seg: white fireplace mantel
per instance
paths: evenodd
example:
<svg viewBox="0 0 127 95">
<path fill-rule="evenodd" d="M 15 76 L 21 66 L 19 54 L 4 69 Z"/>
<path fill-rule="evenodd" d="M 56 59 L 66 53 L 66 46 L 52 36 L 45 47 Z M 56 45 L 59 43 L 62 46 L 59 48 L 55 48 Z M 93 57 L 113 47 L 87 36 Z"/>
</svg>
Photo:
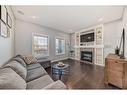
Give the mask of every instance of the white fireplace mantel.
<svg viewBox="0 0 127 95">
<path fill-rule="evenodd" d="M 93 45 L 91 46 L 76 46 L 73 48 L 104 48 L 104 45 Z"/>
</svg>

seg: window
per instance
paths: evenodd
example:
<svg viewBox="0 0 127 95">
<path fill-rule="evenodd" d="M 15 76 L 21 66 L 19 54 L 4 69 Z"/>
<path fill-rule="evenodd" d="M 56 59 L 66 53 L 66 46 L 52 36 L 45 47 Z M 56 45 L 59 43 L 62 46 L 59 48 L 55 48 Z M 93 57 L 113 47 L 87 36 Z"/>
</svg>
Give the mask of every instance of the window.
<svg viewBox="0 0 127 95">
<path fill-rule="evenodd" d="M 56 53 L 57 55 L 64 54 L 65 54 L 65 40 L 62 38 L 56 38 Z"/>
<path fill-rule="evenodd" d="M 35 56 L 39 55 L 44 56 L 48 56 L 48 36 L 36 34 L 34 34 L 33 39 L 33 52 Z"/>
</svg>

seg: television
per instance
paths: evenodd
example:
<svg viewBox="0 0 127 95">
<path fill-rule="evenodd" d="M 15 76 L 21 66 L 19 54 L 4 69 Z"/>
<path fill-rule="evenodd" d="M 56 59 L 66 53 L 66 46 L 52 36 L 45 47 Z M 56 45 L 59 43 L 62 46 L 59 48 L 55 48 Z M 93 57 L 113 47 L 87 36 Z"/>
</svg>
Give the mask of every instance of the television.
<svg viewBox="0 0 127 95">
<path fill-rule="evenodd" d="M 125 57 L 125 29 L 123 27 L 123 30 L 120 43 L 118 50 L 119 51 L 118 55 L 120 55 L 120 58 L 124 59 Z M 120 52 L 120 50 L 121 51 L 121 55 Z M 121 50 L 121 49 L 122 49 L 123 50 Z"/>
<path fill-rule="evenodd" d="M 92 33 L 84 34 L 80 35 L 80 41 L 81 43 L 86 42 L 93 42 L 94 40 L 94 32 Z"/>
</svg>

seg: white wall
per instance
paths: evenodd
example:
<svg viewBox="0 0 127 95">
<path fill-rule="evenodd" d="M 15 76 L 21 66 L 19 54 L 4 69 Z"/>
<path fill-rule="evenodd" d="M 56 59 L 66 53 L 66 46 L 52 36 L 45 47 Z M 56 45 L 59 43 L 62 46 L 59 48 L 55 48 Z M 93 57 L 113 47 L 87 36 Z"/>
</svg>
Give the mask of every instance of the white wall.
<svg viewBox="0 0 127 95">
<path fill-rule="evenodd" d="M 122 35 L 123 28 L 125 28 L 125 58 L 127 58 L 127 7 L 125 7 L 123 14 L 123 16 L 121 20 L 110 23 L 104 24 L 104 45 L 105 43 L 104 54 L 105 56 L 110 53 L 114 53 L 115 52 L 114 49 L 115 49 L 117 45 L 119 45 L 120 40 Z"/>
<path fill-rule="evenodd" d="M 20 54 L 31 55 L 32 53 L 32 33 L 37 33 L 47 35 L 49 35 L 49 58 L 52 60 L 57 60 L 59 59 L 68 57 L 68 48 L 67 43 L 69 43 L 69 34 L 57 31 L 58 30 L 52 29 L 45 27 L 35 24 L 29 23 L 30 22 L 25 22 L 20 20 L 16 20 L 16 25 L 15 40 L 15 55 Z M 66 40 L 66 49 L 65 53 L 66 51 L 65 55 L 61 55 L 57 56 L 55 53 L 55 37 L 64 37 Z"/>
<path fill-rule="evenodd" d="M 75 51 L 75 37 L 75 33 L 71 33 L 70 36 L 70 42 L 71 50 Z M 72 54 L 70 54 L 71 59 L 72 58 L 75 58 L 75 52 Z"/>
<path fill-rule="evenodd" d="M 71 33 L 70 36 L 70 43 L 73 48 L 74 48 L 75 44 L 75 33 Z"/>
<path fill-rule="evenodd" d="M 115 49 L 117 45 L 118 47 L 121 39 L 122 33 L 121 23 L 122 25 L 121 20 L 118 20 L 116 21 L 104 24 L 104 58 L 110 53 L 115 53 Z"/>
<path fill-rule="evenodd" d="M 127 59 L 127 8 L 126 6 L 123 14 L 122 23 L 122 27 L 126 28 L 125 29 L 125 56 Z"/>
<path fill-rule="evenodd" d="M 0 66 L 6 62 L 12 57 L 14 56 L 14 30 L 15 26 L 14 28 L 15 20 L 15 19 L 12 11 L 10 7 L 8 6 L 6 6 L 9 13 L 12 19 L 12 25 L 11 36 L 8 38 L 4 38 L 0 36 Z"/>
</svg>

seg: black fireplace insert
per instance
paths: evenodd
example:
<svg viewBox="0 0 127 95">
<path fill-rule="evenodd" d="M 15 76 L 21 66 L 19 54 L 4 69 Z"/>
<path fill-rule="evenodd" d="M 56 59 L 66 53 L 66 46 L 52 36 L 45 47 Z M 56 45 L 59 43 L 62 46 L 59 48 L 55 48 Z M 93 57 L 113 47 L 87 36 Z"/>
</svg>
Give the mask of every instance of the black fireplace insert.
<svg viewBox="0 0 127 95">
<path fill-rule="evenodd" d="M 92 51 L 81 51 L 81 60 L 85 61 L 92 62 L 93 54 L 92 56 Z"/>
</svg>

